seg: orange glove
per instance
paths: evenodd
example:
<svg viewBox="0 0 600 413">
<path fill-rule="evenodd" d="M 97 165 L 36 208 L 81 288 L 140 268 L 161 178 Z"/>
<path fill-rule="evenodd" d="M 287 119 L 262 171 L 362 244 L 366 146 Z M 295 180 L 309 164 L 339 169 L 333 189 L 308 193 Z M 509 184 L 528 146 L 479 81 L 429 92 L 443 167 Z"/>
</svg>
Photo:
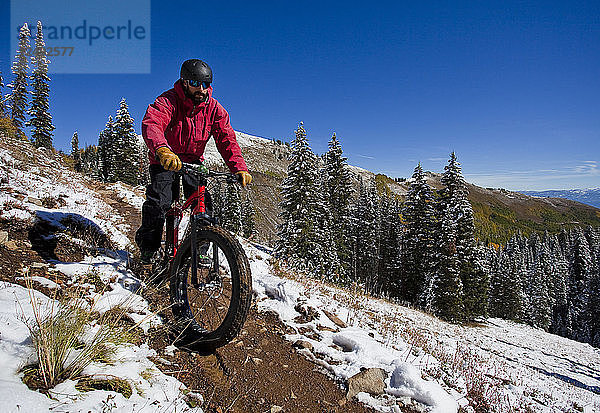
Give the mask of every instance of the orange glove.
<svg viewBox="0 0 600 413">
<path fill-rule="evenodd" d="M 252 182 L 252 176 L 247 172 L 249 171 L 240 171 L 235 173 L 238 175 L 238 180 L 242 187 L 245 187 Z"/>
<path fill-rule="evenodd" d="M 179 157 L 175 154 L 167 147 L 161 147 L 156 150 L 156 155 L 161 164 L 163 168 L 169 171 L 179 171 L 182 167 L 182 163 Z"/>
</svg>

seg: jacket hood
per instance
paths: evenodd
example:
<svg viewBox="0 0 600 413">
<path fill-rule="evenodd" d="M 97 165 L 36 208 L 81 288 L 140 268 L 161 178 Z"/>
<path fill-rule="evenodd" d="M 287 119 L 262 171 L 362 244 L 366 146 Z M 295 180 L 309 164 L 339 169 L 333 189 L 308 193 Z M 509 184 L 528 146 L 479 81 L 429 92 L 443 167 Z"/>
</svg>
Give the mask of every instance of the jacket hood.
<svg viewBox="0 0 600 413">
<path fill-rule="evenodd" d="M 186 96 L 181 82 L 182 81 L 178 80 L 174 84 L 174 88 L 183 105 L 185 112 L 188 116 L 193 116 L 201 110 L 206 106 L 212 98 L 213 89 L 211 85 L 208 89 L 208 98 L 205 102 L 195 105 L 192 99 Z"/>
</svg>

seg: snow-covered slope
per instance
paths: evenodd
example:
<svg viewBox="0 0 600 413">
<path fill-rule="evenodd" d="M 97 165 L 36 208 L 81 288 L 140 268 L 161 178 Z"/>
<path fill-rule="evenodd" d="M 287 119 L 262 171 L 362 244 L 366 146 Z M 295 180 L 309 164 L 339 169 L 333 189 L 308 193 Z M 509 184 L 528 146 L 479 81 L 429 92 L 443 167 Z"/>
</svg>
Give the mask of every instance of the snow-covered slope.
<svg viewBox="0 0 600 413">
<path fill-rule="evenodd" d="M 290 330 L 286 337 L 292 343 L 302 343 L 300 352 L 329 374 L 345 382 L 364 369 L 377 368 L 384 372 L 383 395 L 372 395 L 362 392 L 355 397 L 380 411 L 398 412 L 405 408 L 427 412 L 453 412 L 464 406 L 470 412 L 476 402 L 487 403 L 489 411 L 580 412 L 600 411 L 600 350 L 595 348 L 522 325 L 495 319 L 487 320 L 476 326 L 459 326 L 446 323 L 423 313 L 382 300 L 366 297 L 359 292 L 336 288 L 311 279 L 275 270 L 271 265 L 268 249 L 242 241 L 251 263 L 254 288 L 260 310 L 276 312 Z M 27 290 L 13 283 L 3 283 L 0 287 L 0 395 L 4 411 L 46 411 L 60 407 L 60 411 L 100 411 L 108 405 L 115 411 L 184 411 L 189 408 L 185 401 L 186 390 L 180 382 L 163 374 L 152 364 L 151 357 L 161 354 L 146 346 L 120 345 L 116 362 L 111 365 L 94 362 L 85 373 L 119 376 L 132 384 L 135 393 L 128 399 L 118 393 L 100 390 L 84 393 L 78 392 L 73 381 L 64 382 L 50 392 L 54 399 L 28 389 L 22 382 L 20 368 L 32 361 L 33 351 L 28 330 L 20 319 L 30 314 Z M 25 148 L 18 153 L 0 148 L 0 175 L 1 179 L 0 217 L 13 220 L 54 219 L 54 225 L 60 225 L 62 216 L 75 216 L 102 229 L 119 249 L 127 246 L 127 219 L 95 192 L 91 181 L 63 168 L 59 161 L 43 152 Z M 127 268 L 124 251 L 106 251 L 106 255 L 85 258 L 80 262 L 51 262 L 53 271 L 71 280 L 93 268 L 110 287 L 110 291 L 98 292 L 90 286 L 88 293 L 100 312 L 126 302 L 131 317 L 143 327 L 160 322 L 149 311 L 146 302 L 135 293 L 141 284 Z M 123 184 L 103 189 L 117 191 L 127 203 L 139 209 L 141 198 Z M 35 293 L 40 302 L 50 303 L 51 298 Z M 39 202 L 46 199 L 63 200 L 50 203 Z"/>
<path fill-rule="evenodd" d="M 261 307 L 275 312 L 298 333 L 287 335 L 291 341 L 302 340 L 311 343 L 313 351 L 304 350 L 309 357 L 339 378 L 346 379 L 366 368 L 381 368 L 387 373 L 385 395 L 376 397 L 360 393 L 359 398 L 381 411 L 395 412 L 396 397 L 409 397 L 422 403 L 434 412 L 449 412 L 473 402 L 479 389 L 490 405 L 491 411 L 577 412 L 600 412 L 600 350 L 589 345 L 563 338 L 523 325 L 498 319 L 489 319 L 477 326 L 461 326 L 450 324 L 412 309 L 327 286 L 313 280 L 292 281 L 274 276 L 263 258 L 251 262 L 255 288 L 258 293 Z M 314 309 L 315 318 L 309 323 L 298 323 L 298 306 Z M 331 322 L 326 312 L 335 314 L 348 325 L 342 329 Z M 264 254 L 247 246 L 250 258 Z"/>
</svg>

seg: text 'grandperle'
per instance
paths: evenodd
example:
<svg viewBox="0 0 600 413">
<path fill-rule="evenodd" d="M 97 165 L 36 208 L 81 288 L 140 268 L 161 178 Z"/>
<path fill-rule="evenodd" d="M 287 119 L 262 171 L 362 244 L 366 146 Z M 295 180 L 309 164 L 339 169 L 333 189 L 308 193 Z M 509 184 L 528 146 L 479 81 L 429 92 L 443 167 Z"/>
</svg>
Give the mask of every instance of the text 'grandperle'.
<svg viewBox="0 0 600 413">
<path fill-rule="evenodd" d="M 52 26 L 43 26 L 45 37 L 49 40 L 70 40 L 74 39 L 83 40 L 88 40 L 89 45 L 92 45 L 93 41 L 98 39 L 115 40 L 142 40 L 146 38 L 146 28 L 140 25 L 134 26 L 131 20 L 127 20 L 127 24 L 121 25 L 107 25 L 102 27 L 94 25 L 88 25 L 86 20 L 84 19 L 81 25 L 74 27 L 70 25 Z M 20 31 L 20 26 L 17 31 Z"/>
</svg>

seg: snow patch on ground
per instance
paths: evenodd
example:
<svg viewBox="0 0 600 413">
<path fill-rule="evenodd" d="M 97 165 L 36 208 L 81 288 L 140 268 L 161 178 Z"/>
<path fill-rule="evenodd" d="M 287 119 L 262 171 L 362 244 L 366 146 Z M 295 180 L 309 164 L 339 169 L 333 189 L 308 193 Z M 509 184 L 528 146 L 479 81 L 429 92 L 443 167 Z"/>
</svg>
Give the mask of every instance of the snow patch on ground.
<svg viewBox="0 0 600 413">
<path fill-rule="evenodd" d="M 50 311 L 59 304 L 38 291 L 30 290 L 15 284 L 0 283 L 0 395 L 3 405 L 2 411 L 9 412 L 80 411 L 88 412 L 117 411 L 153 412 L 162 411 L 186 411 L 190 410 L 184 400 L 183 393 L 185 387 L 177 380 L 160 372 L 148 357 L 156 356 L 156 352 L 144 344 L 138 347 L 130 344 L 117 347 L 113 364 L 92 363 L 82 374 L 98 377 L 117 377 L 127 380 L 133 389 L 133 393 L 129 399 L 118 393 L 106 391 L 79 392 L 75 387 L 76 382 L 71 380 L 62 383 L 49 391 L 52 398 L 38 392 L 31 391 L 22 381 L 21 368 L 35 361 L 35 357 L 28 329 L 23 320 L 33 318 L 33 311 L 30 300 L 34 300 L 43 311 Z"/>
<path fill-rule="evenodd" d="M 301 351 L 336 377 L 346 380 L 366 368 L 382 368 L 387 374 L 385 393 L 390 396 L 411 398 L 421 403 L 431 412 L 451 412 L 468 405 L 467 392 L 468 379 L 462 373 L 445 376 L 443 381 L 431 375 L 448 368 L 446 364 L 418 345 L 418 340 L 409 344 L 406 332 L 417 331 L 425 343 L 438 354 L 464 357 L 461 363 L 474 365 L 464 371 L 479 377 L 493 377 L 497 385 L 497 396 L 507 406 L 528 406 L 534 412 L 600 411 L 600 350 L 585 344 L 562 338 L 528 326 L 498 319 L 486 320 L 479 328 L 449 324 L 421 312 L 380 300 L 366 297 L 322 284 L 310 279 L 295 281 L 275 276 L 269 262 L 269 254 L 242 240 L 251 264 L 253 285 L 261 310 L 278 312 L 281 320 L 298 332 L 285 337 L 292 342 L 299 340 L 308 341 L 314 349 Z M 395 412 L 397 408 L 384 396 L 371 396 L 360 393 L 359 399 L 380 411 Z M 308 322 L 299 321 L 300 314 L 295 308 L 300 304 L 316 310 L 316 318 Z M 337 328 L 325 314 L 324 310 L 337 315 L 347 326 Z"/>
</svg>

